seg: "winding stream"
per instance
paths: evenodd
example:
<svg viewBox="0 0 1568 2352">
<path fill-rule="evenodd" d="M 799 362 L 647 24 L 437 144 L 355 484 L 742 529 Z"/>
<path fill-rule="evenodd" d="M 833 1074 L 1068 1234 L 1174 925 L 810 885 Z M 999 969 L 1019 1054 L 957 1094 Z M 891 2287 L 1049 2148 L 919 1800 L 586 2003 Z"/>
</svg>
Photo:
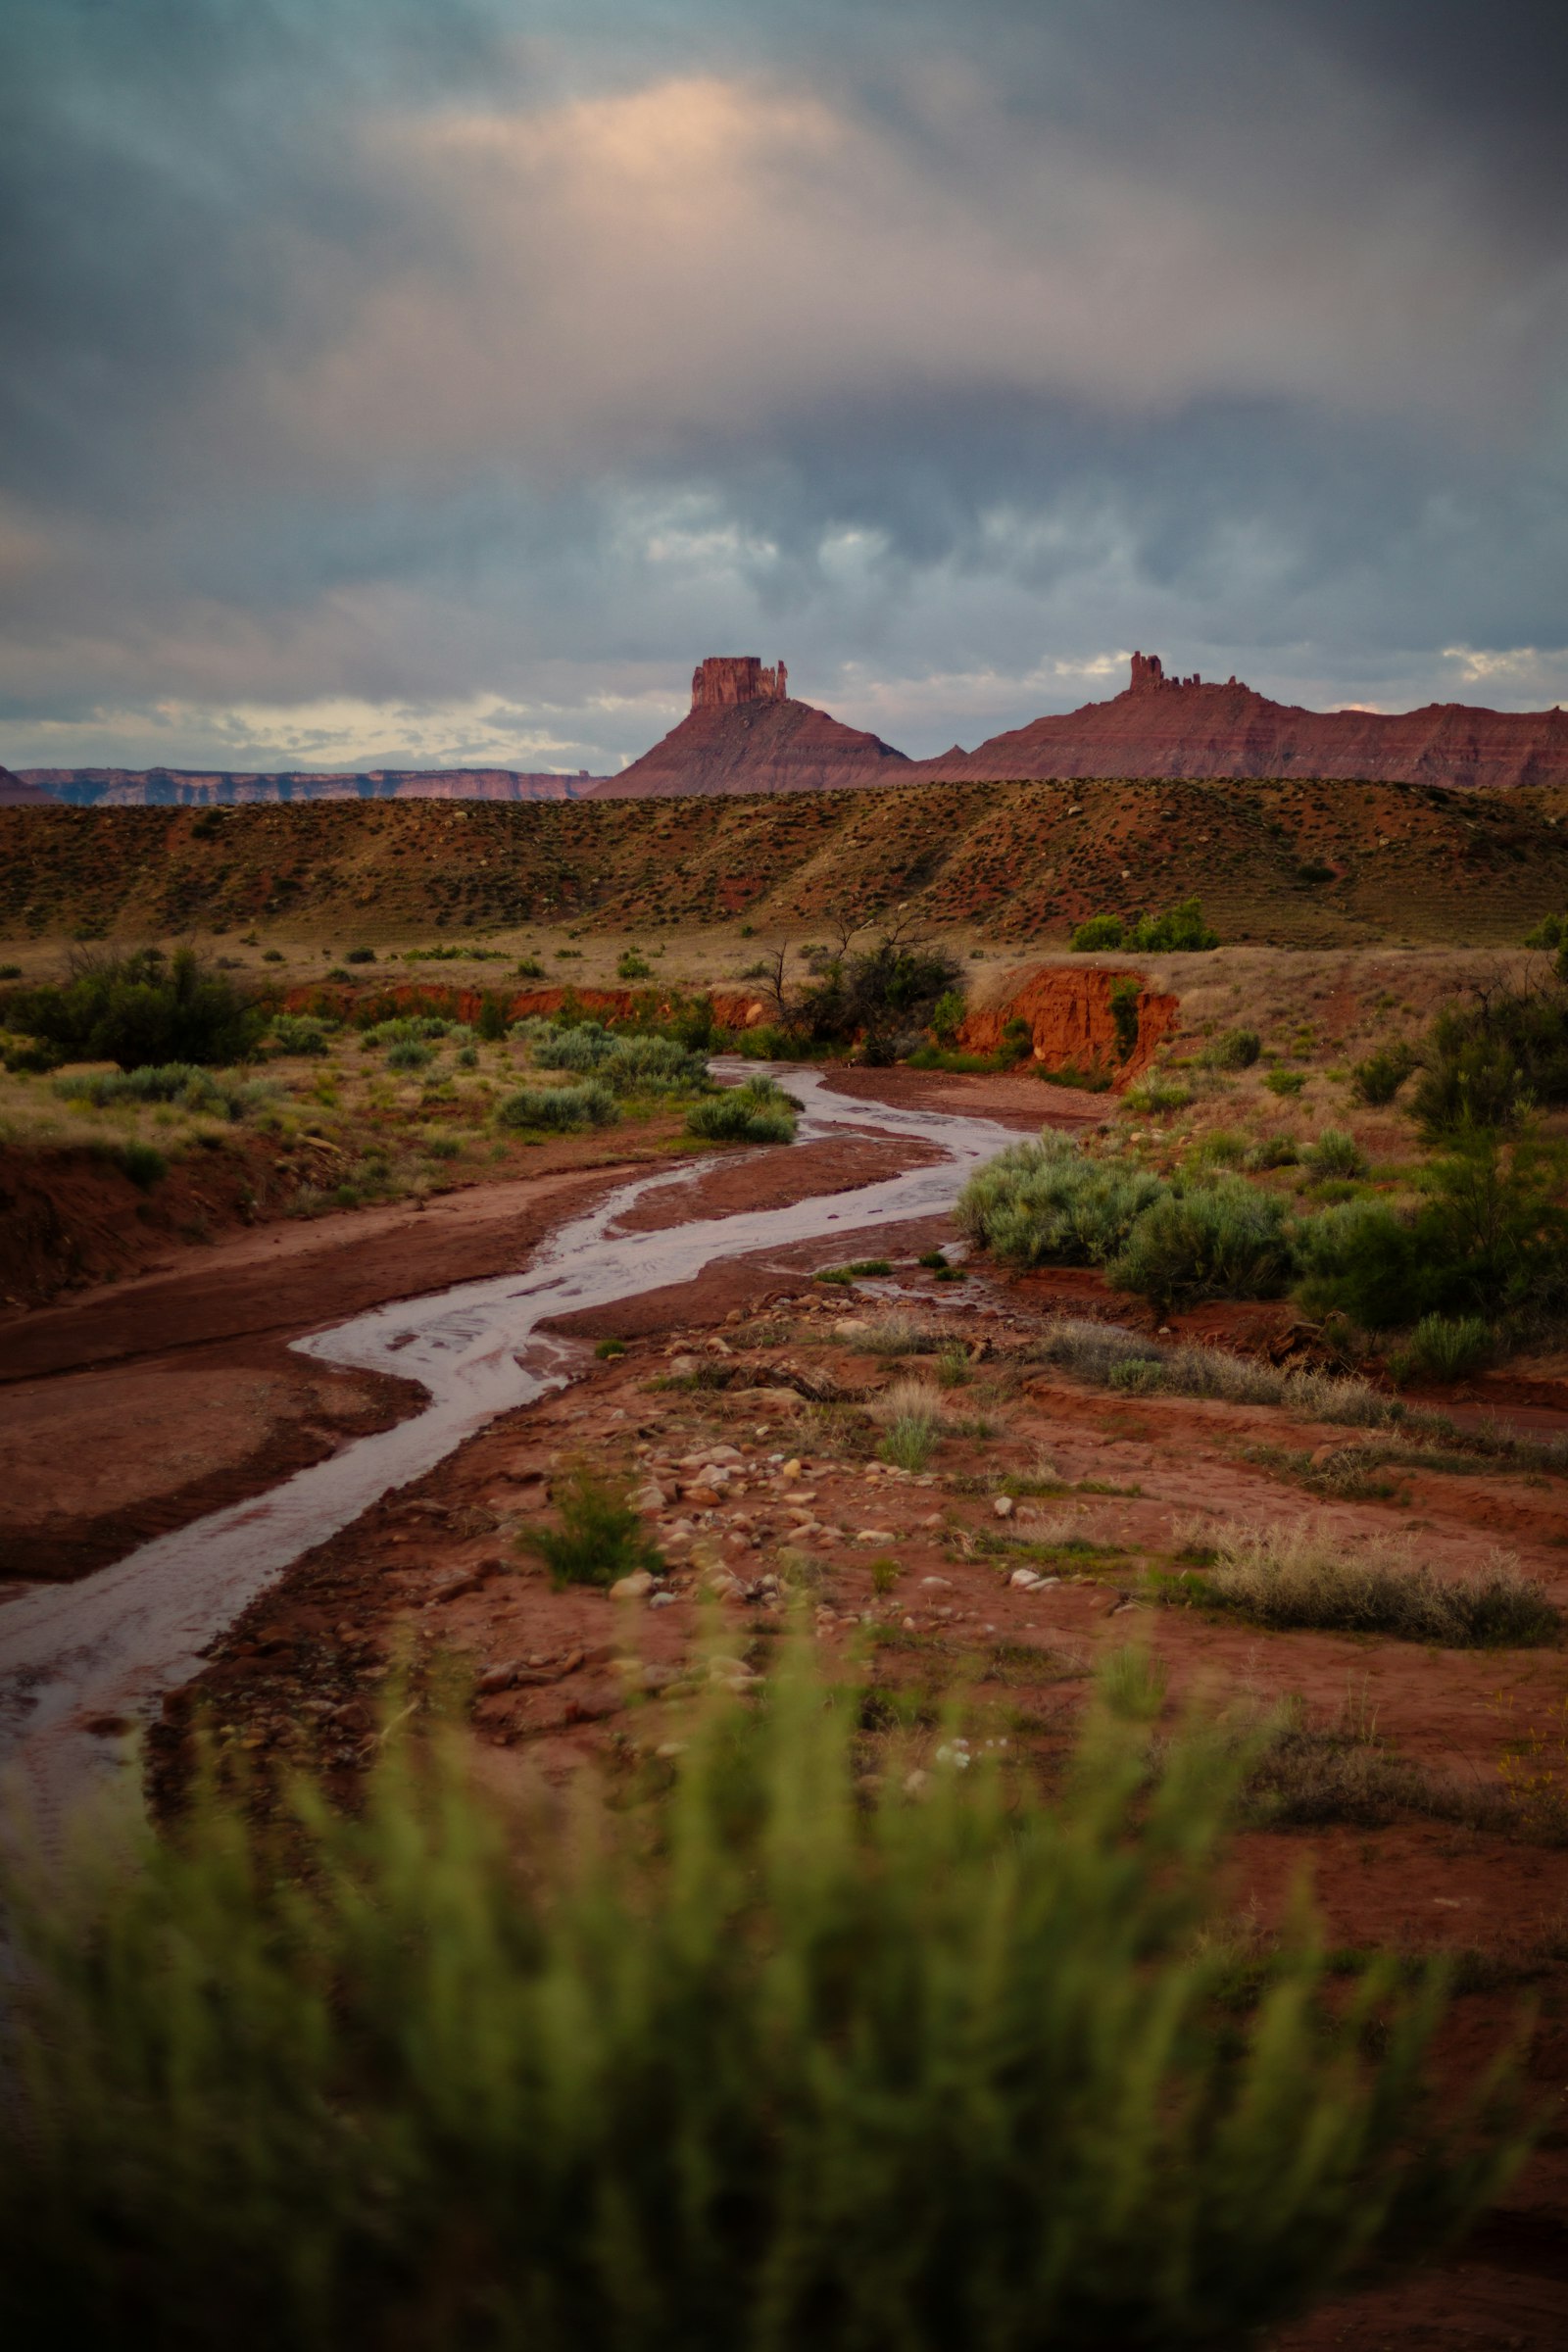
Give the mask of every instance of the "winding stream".
<svg viewBox="0 0 1568 2352">
<path fill-rule="evenodd" d="M 633 1179 L 555 1233 L 522 1269 L 381 1306 L 294 1344 L 328 1362 L 415 1378 L 429 1392 L 423 1411 L 295 1474 L 266 1494 L 210 1514 L 74 1584 L 35 1590 L 0 1607 L 0 1765 L 24 1786 L 46 1837 L 81 1793 L 117 1775 L 134 1740 L 115 1725 L 150 1715 L 166 1691 L 195 1674 L 203 1651 L 284 1568 L 353 1521 L 387 1491 L 416 1479 L 493 1418 L 565 1384 L 568 1348 L 536 1328 L 542 1320 L 690 1281 L 711 1262 L 833 1233 L 847 1235 L 949 1208 L 971 1168 L 1016 1138 L 1014 1131 L 981 1118 L 862 1102 L 830 1092 L 819 1071 L 779 1071 L 804 1105 L 803 1142 L 855 1126 L 935 1146 L 948 1156 L 863 1187 L 772 1208 L 627 1233 L 618 1222 L 648 1193 L 690 1186 L 707 1161 Z M 757 1066 L 714 1064 L 726 1076 Z"/>
</svg>

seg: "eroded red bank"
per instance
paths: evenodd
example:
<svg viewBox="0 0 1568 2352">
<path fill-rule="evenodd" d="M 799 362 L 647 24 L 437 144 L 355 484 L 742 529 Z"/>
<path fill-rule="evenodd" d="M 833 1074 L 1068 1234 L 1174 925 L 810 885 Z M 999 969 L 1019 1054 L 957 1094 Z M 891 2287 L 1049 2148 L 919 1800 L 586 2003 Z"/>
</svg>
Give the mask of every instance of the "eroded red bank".
<svg viewBox="0 0 1568 2352">
<path fill-rule="evenodd" d="M 1118 1086 L 1139 1075 L 1179 1025 L 1179 998 L 1151 988 L 1145 973 L 1131 966 L 1040 966 L 1009 973 L 995 1001 L 968 1012 L 956 1036 L 962 1051 L 995 1053 L 1009 1023 L 1021 1018 L 1030 1025 L 1033 1059 L 1044 1069 L 1103 1067 L 1115 1071 Z M 388 1015 L 426 1012 L 464 1021 L 476 1021 L 487 998 L 499 997 L 507 1020 L 557 1015 L 569 1004 L 598 1020 L 629 1020 L 650 1004 L 650 991 L 557 986 L 507 991 L 403 981 L 375 992 L 374 1001 Z M 758 1027 L 772 1016 L 767 1000 L 752 991 L 706 991 L 717 1024 L 733 1032 Z M 313 986 L 289 991 L 284 1008 L 295 1011 L 324 1004 L 345 1014 L 365 999 L 353 989 Z M 1113 991 L 1130 980 L 1137 988 L 1137 1042 L 1124 1058 L 1112 1004 Z M 654 1010 L 669 1011 L 675 1000 L 655 996 Z"/>
</svg>

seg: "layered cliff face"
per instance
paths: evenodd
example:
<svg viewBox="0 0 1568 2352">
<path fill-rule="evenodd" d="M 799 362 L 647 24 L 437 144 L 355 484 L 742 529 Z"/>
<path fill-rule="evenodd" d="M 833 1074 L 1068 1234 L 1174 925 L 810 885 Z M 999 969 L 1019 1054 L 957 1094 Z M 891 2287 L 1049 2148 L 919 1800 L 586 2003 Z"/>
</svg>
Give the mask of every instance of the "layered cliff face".
<svg viewBox="0 0 1568 2352">
<path fill-rule="evenodd" d="M 1278 704 L 1231 678 L 1224 685 L 1165 676 L 1159 658 L 1134 653 L 1130 685 L 1113 700 L 1048 716 L 988 740 L 970 754 L 955 753 L 920 764 L 910 777 L 975 780 L 1112 777 L 1203 778 L 1318 778 L 1497 789 L 1568 783 L 1568 711 L 1506 713 L 1457 704 L 1432 705 L 1408 713 L 1390 714 L 1350 710 L 1323 713 Z"/>
<path fill-rule="evenodd" d="M 750 794 L 828 790 L 897 782 L 913 770 L 906 757 L 870 734 L 844 725 L 813 706 L 789 698 L 785 663 L 765 668 L 757 657 L 717 657 L 705 660 L 694 672 L 692 710 L 658 745 L 614 778 L 594 786 L 589 798 L 631 799 L 662 795 Z"/>
<path fill-rule="evenodd" d="M 492 769 L 430 771 L 378 770 L 356 773 L 288 772 L 275 774 L 102 768 L 22 770 L 21 783 L 31 787 L 28 800 L 61 802 L 77 807 L 202 807 L 315 801 L 438 799 L 514 802 L 581 798 L 595 781 L 584 770 L 575 775 Z"/>
<path fill-rule="evenodd" d="M 27 778 L 14 774 L 8 769 L 0 766 L 0 807 L 37 805 L 47 805 L 50 796 Z"/>
</svg>

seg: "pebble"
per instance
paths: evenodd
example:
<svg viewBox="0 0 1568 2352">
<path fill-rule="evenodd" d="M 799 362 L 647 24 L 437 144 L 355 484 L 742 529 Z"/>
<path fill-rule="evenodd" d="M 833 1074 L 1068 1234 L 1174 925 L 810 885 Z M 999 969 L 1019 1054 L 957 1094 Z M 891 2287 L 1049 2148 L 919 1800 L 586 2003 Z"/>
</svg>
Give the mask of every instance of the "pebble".
<svg viewBox="0 0 1568 2352">
<path fill-rule="evenodd" d="M 1001 1495 L 996 1498 L 993 1505 L 994 1514 L 1000 1519 L 1007 1519 L 1013 1515 L 1015 1507 L 1013 1497 L 1006 1495 Z"/>
<path fill-rule="evenodd" d="M 611 1598 L 615 1599 L 642 1598 L 652 1592 L 655 1580 L 649 1571 L 639 1570 L 616 1581 L 610 1589 Z"/>
</svg>

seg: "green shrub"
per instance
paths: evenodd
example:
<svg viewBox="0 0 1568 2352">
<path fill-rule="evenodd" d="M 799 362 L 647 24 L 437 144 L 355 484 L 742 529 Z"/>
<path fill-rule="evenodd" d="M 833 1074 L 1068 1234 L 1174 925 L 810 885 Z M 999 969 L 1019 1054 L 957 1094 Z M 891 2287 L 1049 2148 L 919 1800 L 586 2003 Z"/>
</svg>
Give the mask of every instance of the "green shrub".
<svg viewBox="0 0 1568 2352">
<path fill-rule="evenodd" d="M 1298 1149 L 1292 1138 L 1276 1136 L 1260 1139 L 1245 1155 L 1244 1164 L 1249 1171 L 1263 1172 L 1298 1164 L 1299 1157 Z"/>
<path fill-rule="evenodd" d="M 1563 1175 L 1561 1152 L 1524 1138 L 1507 1145 L 1493 1134 L 1466 1137 L 1452 1152 L 1433 1162 L 1424 1179 L 1427 1200 L 1413 1217 L 1402 1217 L 1381 1202 L 1348 1202 L 1300 1224 L 1294 1235 L 1301 1303 L 1314 1313 L 1340 1311 L 1366 1330 L 1399 1328 L 1430 1314 L 1493 1319 L 1522 1309 L 1551 1309 L 1568 1289 L 1568 1219 L 1559 1203 Z"/>
<path fill-rule="evenodd" d="M 1551 951 L 1558 951 L 1568 944 L 1568 916 L 1549 914 L 1525 935 L 1523 943 L 1527 948 Z"/>
<path fill-rule="evenodd" d="M 1124 935 L 1121 919 L 1111 914 L 1100 914 L 1088 918 L 1074 929 L 1068 945 L 1073 952 L 1114 951 L 1122 948 Z"/>
<path fill-rule="evenodd" d="M 451 1747 L 414 1755 L 393 1740 L 353 1815 L 304 1789 L 286 1842 L 209 1792 L 171 1838 L 73 1880 L 9 1871 L 8 2096 L 0 2112 L 0 2317 L 16 2344 L 90 2342 L 124 2352 L 272 2352 L 280 2343 L 398 2352 L 527 2343 L 534 2352 L 689 2352 L 694 2348 L 1004 2352 L 1046 2344 L 1213 2352 L 1253 2342 L 1373 2263 L 1446 2245 L 1510 2178 L 1527 2149 L 1512 2078 L 1457 2094 L 1434 2064 L 1446 1981 L 1436 1965 L 1336 1959 L 1303 1905 L 1286 1906 L 1263 1967 L 1238 1970 L 1228 1844 L 1259 1748 L 1194 1725 L 1163 1735 L 1157 1677 L 1118 1652 L 1053 1804 L 1024 1785 L 1007 1796 L 991 1761 L 931 1763 L 924 1799 L 905 1795 L 897 1734 L 879 1736 L 898 1766 L 867 1789 L 861 1690 L 826 1688 L 796 1655 L 750 1705 L 716 1688 L 668 1766 L 667 1798 L 498 1809 Z"/>
<path fill-rule="evenodd" d="M 1152 1071 L 1127 1089 L 1123 1100 L 1128 1108 L 1143 1115 L 1160 1114 L 1188 1106 L 1194 1100 L 1194 1090 L 1183 1081 L 1156 1071 Z"/>
<path fill-rule="evenodd" d="M 1369 1106 L 1381 1106 L 1391 1102 L 1416 1066 L 1416 1055 L 1409 1046 L 1401 1042 L 1378 1050 L 1354 1065 L 1351 1073 L 1352 1087 L 1357 1099 Z"/>
<path fill-rule="evenodd" d="M 952 1048 L 965 1012 L 965 999 L 960 991 L 955 989 L 944 992 L 932 1005 L 930 1025 L 939 1045 Z"/>
<path fill-rule="evenodd" d="M 1286 1287 L 1293 1266 L 1281 1200 L 1237 1179 L 1224 1179 L 1180 1193 L 1169 1192 L 1146 1208 L 1131 1227 L 1121 1250 L 1105 1269 L 1112 1287 L 1146 1297 L 1164 1311 L 1181 1301 L 1217 1297 L 1255 1298 L 1277 1297 Z"/>
<path fill-rule="evenodd" d="M 1144 953 L 1205 952 L 1215 950 L 1219 944 L 1219 935 L 1204 923 L 1200 899 L 1194 897 L 1178 904 L 1164 913 L 1139 916 L 1127 934 L 1127 946 Z"/>
<path fill-rule="evenodd" d="M 280 1012 L 274 1015 L 270 1024 L 270 1037 L 274 1050 L 282 1054 L 308 1056 L 324 1055 L 328 1049 L 328 1032 L 325 1022 L 311 1016 Z"/>
<path fill-rule="evenodd" d="M 498 1043 L 506 1037 L 508 1025 L 506 1006 L 503 998 L 488 990 L 482 999 L 476 1026 L 477 1039 L 486 1043 Z"/>
<path fill-rule="evenodd" d="M 131 1141 L 118 1148 L 114 1154 L 115 1162 L 131 1183 L 141 1190 L 148 1191 L 166 1179 L 170 1164 L 164 1154 L 151 1145 L 141 1141 Z"/>
<path fill-rule="evenodd" d="M 522 1131 L 534 1130 L 566 1131 L 612 1123 L 619 1114 L 614 1097 L 603 1086 L 591 1083 L 580 1086 L 521 1089 L 497 1107 L 496 1120 L 504 1128 Z"/>
<path fill-rule="evenodd" d="M 1568 1103 L 1568 988 L 1560 986 L 1481 992 L 1470 1002 L 1445 1006 L 1436 1017 L 1420 1050 L 1421 1072 L 1409 1104 L 1427 1140 L 1440 1140 L 1475 1129 L 1512 1126 L 1533 1108 Z"/>
<path fill-rule="evenodd" d="M 242 1060 L 254 1050 L 268 1018 L 226 973 L 211 968 L 189 948 L 181 948 L 169 959 L 156 948 L 120 957 L 87 956 L 75 957 L 68 981 L 17 991 L 8 1002 L 7 1018 L 14 1028 L 48 1043 L 65 1058 L 115 1061 L 123 1070 L 181 1061 L 206 1065 Z"/>
<path fill-rule="evenodd" d="M 351 965 L 363 965 L 376 962 L 376 953 L 371 947 L 360 946 L 346 952 L 345 962 Z"/>
<path fill-rule="evenodd" d="M 588 1467 L 579 1465 L 566 1474 L 557 1497 L 561 1527 L 526 1531 L 517 1541 L 549 1566 L 555 1586 L 585 1585 L 606 1588 L 638 1571 L 661 1574 L 664 1565 L 662 1553 L 647 1534 L 637 1510 L 627 1501 L 624 1484 L 600 1479 Z"/>
<path fill-rule="evenodd" d="M 636 948 L 628 948 L 618 958 L 616 969 L 618 977 L 624 981 L 652 978 L 653 967 Z"/>
<path fill-rule="evenodd" d="M 1224 1032 L 1205 1049 L 1201 1058 L 1208 1066 L 1226 1069 L 1239 1069 L 1252 1066 L 1257 1061 L 1262 1047 L 1257 1031 L 1243 1027 Z"/>
<path fill-rule="evenodd" d="M 1126 979 L 1113 983 L 1109 995 L 1109 1005 L 1115 1032 L 1118 1057 L 1125 1062 L 1138 1048 L 1140 1034 L 1140 1003 L 1142 992 L 1137 981 Z"/>
<path fill-rule="evenodd" d="M 1317 1177 L 1351 1179 L 1367 1174 L 1368 1163 L 1365 1152 L 1348 1131 L 1330 1126 L 1322 1131 L 1315 1142 L 1307 1148 L 1301 1155 L 1303 1162 Z"/>
<path fill-rule="evenodd" d="M 961 1232 L 1004 1261 L 1023 1267 L 1049 1263 L 1102 1263 L 1121 1248 L 1137 1219 L 1167 1189 L 1156 1175 L 1088 1157 L 1073 1140 L 1047 1129 L 1038 1141 L 1015 1144 L 974 1172 L 962 1190 L 954 1214 Z"/>
<path fill-rule="evenodd" d="M 1253 1623 L 1279 1630 L 1310 1629 L 1362 1633 L 1458 1647 L 1536 1646 L 1555 1640 L 1560 1615 L 1538 1585 L 1500 1555 L 1483 1573 L 1442 1578 L 1415 1562 L 1408 1544 L 1385 1539 L 1352 1547 L 1330 1525 L 1298 1520 L 1287 1526 L 1261 1527 L 1235 1524 L 1208 1535 L 1215 1561 L 1202 1578 L 1208 1595 Z"/>
<path fill-rule="evenodd" d="M 1298 1070 L 1273 1069 L 1266 1074 L 1263 1082 L 1266 1088 L 1278 1097 L 1285 1098 L 1298 1096 L 1304 1089 L 1307 1083 L 1307 1074 Z"/>
<path fill-rule="evenodd" d="M 687 1114 L 687 1132 L 705 1140 L 763 1144 L 784 1144 L 794 1141 L 797 1114 L 791 1100 L 773 1080 L 760 1077 L 696 1103 Z"/>
<path fill-rule="evenodd" d="M 398 1041 L 389 1046 L 386 1053 L 386 1062 L 389 1069 L 400 1071 L 415 1071 L 427 1066 L 434 1058 L 432 1047 L 411 1038 Z"/>
<path fill-rule="evenodd" d="M 528 979 L 540 979 L 544 977 L 544 967 L 537 957 L 531 956 L 520 958 L 515 965 L 516 977 Z"/>
<path fill-rule="evenodd" d="M 620 1093 L 690 1092 L 708 1084 L 707 1061 L 701 1053 L 689 1051 L 673 1038 L 657 1035 L 631 1035 L 612 1039 L 610 1053 L 591 1065 L 598 1079 Z"/>
<path fill-rule="evenodd" d="M 176 1103 L 188 1112 L 238 1119 L 254 1107 L 276 1101 L 280 1091 L 274 1082 L 264 1080 L 237 1081 L 186 1062 L 161 1066 L 146 1066 L 127 1071 L 69 1073 L 54 1079 L 54 1092 L 63 1099 L 87 1102 L 99 1107 L 155 1102 Z"/>
<path fill-rule="evenodd" d="M 612 1054 L 613 1041 L 601 1023 L 589 1020 L 564 1027 L 549 1021 L 537 1019 L 524 1025 L 534 1061 L 541 1067 L 583 1073 L 595 1071 Z"/>
<path fill-rule="evenodd" d="M 1482 1317 L 1447 1317 L 1431 1313 L 1418 1320 L 1405 1346 L 1389 1357 L 1389 1371 L 1397 1380 L 1421 1379 L 1447 1382 L 1460 1381 L 1485 1364 L 1495 1348 L 1495 1334 Z"/>
</svg>

